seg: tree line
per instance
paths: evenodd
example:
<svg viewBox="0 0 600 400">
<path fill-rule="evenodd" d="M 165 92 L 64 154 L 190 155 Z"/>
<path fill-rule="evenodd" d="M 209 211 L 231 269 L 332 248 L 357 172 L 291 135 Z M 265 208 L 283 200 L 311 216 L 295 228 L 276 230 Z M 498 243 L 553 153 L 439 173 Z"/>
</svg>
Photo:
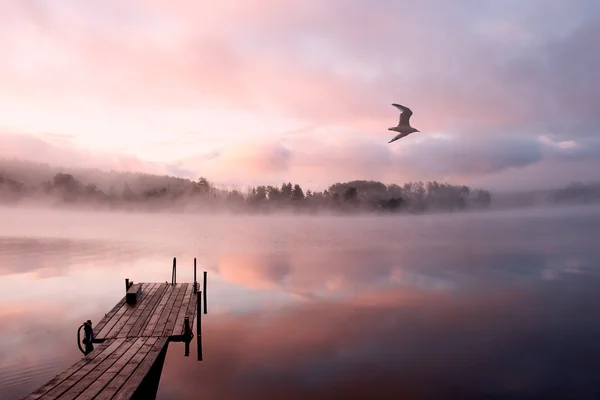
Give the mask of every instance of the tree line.
<svg viewBox="0 0 600 400">
<path fill-rule="evenodd" d="M 265 213 L 281 210 L 292 210 L 304 212 L 332 211 L 347 212 L 406 212 L 415 213 L 431 211 L 455 211 L 486 208 L 491 205 L 492 197 L 489 191 L 471 188 L 467 186 L 436 182 L 410 182 L 402 185 L 362 180 L 335 183 L 322 191 L 306 189 L 299 184 L 285 182 L 280 185 L 267 185 L 251 186 L 245 189 L 219 187 L 203 177 L 195 181 L 176 177 L 164 177 L 152 180 L 144 173 L 117 187 L 112 185 L 102 188 L 93 183 L 83 182 L 71 173 L 58 172 L 50 179 L 37 184 L 27 184 L 0 174 L 0 199 L 5 203 L 36 202 L 49 202 L 54 205 L 76 206 L 132 210 L 151 210 L 170 209 L 193 210 L 223 210 Z"/>
</svg>

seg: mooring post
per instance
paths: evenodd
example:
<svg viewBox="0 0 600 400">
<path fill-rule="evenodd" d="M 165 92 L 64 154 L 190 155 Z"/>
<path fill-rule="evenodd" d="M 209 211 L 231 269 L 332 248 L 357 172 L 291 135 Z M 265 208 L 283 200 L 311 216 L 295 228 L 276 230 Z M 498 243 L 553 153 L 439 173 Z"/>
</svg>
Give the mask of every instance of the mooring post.
<svg viewBox="0 0 600 400">
<path fill-rule="evenodd" d="M 197 338 L 197 351 L 198 361 L 202 361 L 202 352 L 201 329 L 201 301 L 202 291 L 199 291 L 197 295 L 197 322 L 196 326 L 197 334 L 196 332 Z"/>
<path fill-rule="evenodd" d="M 82 341 L 85 346 L 84 356 L 88 354 L 94 350 L 93 343 L 94 336 L 92 324 L 91 320 L 87 320 L 87 321 L 83 323 L 84 331 L 84 337 L 83 341 Z"/>
<path fill-rule="evenodd" d="M 203 282 L 203 296 L 204 310 L 204 314 L 207 314 L 207 296 L 206 292 L 207 280 L 207 271 L 204 271 Z"/>
<path fill-rule="evenodd" d="M 193 292 L 196 293 L 197 291 L 197 282 L 196 265 L 196 258 L 194 258 L 194 275 L 193 288 Z"/>
<path fill-rule="evenodd" d="M 176 284 L 176 257 L 174 257 L 173 260 L 172 278 L 172 285 Z"/>
<path fill-rule="evenodd" d="M 126 293 L 128 291 L 129 287 L 129 280 L 127 277 L 125 280 L 126 289 Z"/>
</svg>

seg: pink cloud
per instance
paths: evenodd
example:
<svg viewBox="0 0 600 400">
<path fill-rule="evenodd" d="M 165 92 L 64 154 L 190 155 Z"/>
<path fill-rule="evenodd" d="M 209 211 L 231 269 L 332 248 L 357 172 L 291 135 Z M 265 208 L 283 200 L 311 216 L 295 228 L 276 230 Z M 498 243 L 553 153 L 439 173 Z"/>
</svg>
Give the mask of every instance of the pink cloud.
<svg viewBox="0 0 600 400">
<path fill-rule="evenodd" d="M 536 141 L 540 131 L 551 131 L 559 143 L 572 141 L 582 148 L 599 121 L 593 112 L 600 103 L 600 88 L 595 83 L 600 58 L 588 51 L 597 35 L 597 14 L 584 15 L 590 1 L 578 0 L 579 7 L 567 7 L 561 2 L 544 3 L 537 1 L 490 10 L 485 4 L 466 1 L 451 4 L 440 1 L 371 3 L 356 0 L 315 2 L 256 0 L 204 4 L 187 0 L 163 1 L 144 2 L 36 3 L 32 5 L 3 5 L 2 20 L 14 31 L 15 41 L 0 41 L 0 48 L 8 62 L 0 66 L 0 85 L 8 108 L 62 110 L 78 131 L 85 131 L 85 118 L 77 114 L 84 109 L 102 109 L 108 120 L 118 113 L 134 115 L 132 123 L 148 114 L 181 107 L 191 109 L 214 105 L 270 113 L 321 127 L 328 140 L 307 134 L 293 141 L 285 134 L 255 143 L 242 132 L 224 132 L 216 125 L 211 133 L 226 136 L 231 144 L 219 150 L 207 147 L 207 152 L 218 154 L 209 161 L 180 160 L 178 165 L 222 180 L 265 179 L 334 179 L 372 178 L 385 180 L 443 178 L 495 173 L 503 169 L 523 168 L 542 160 Z M 388 138 L 387 128 L 397 122 L 397 112 L 389 104 L 393 102 L 405 103 L 414 109 L 413 124 L 423 132 L 423 142 L 409 138 L 393 148 L 384 145 Z M 119 157 L 111 165 L 148 170 L 148 166 L 139 159 Z M 432 132 L 451 134 L 457 139 L 453 143 L 427 139 Z M 145 143 L 141 124 L 135 130 L 137 143 Z M 116 135 L 130 135 L 125 124 Z M 14 110 L 3 114 L 8 126 Z M 194 130 L 193 122 L 176 130 Z"/>
<path fill-rule="evenodd" d="M 95 168 L 103 170 L 112 170 L 130 172 L 143 172 L 159 174 L 166 172 L 166 167 L 141 160 L 135 156 L 114 153 L 110 152 L 81 148 L 72 142 L 72 137 L 63 135 L 51 134 L 34 135 L 0 132 L 0 158 L 29 160 L 54 166 L 81 168 Z"/>
</svg>

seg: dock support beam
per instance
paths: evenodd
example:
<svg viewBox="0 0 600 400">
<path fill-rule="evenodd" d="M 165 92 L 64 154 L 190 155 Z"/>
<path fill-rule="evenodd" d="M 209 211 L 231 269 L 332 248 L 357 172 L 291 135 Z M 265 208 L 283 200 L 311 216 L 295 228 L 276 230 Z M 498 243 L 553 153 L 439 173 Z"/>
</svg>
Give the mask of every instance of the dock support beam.
<svg viewBox="0 0 600 400">
<path fill-rule="evenodd" d="M 185 344 L 184 356 L 188 358 L 190 351 L 190 347 L 189 349 L 190 342 L 193 337 L 193 333 L 190 327 L 189 317 L 186 316 L 184 320 L 184 334 L 185 340 L 184 344 Z"/>
<path fill-rule="evenodd" d="M 197 345 L 197 353 L 198 361 L 202 361 L 203 357 L 202 356 L 202 352 L 201 329 L 201 305 L 202 305 L 201 301 L 202 291 L 198 291 L 200 292 L 197 295 L 197 317 L 196 315 L 197 321 L 196 327 Z"/>
<path fill-rule="evenodd" d="M 176 283 L 176 259 L 174 256 L 173 260 L 172 277 L 172 285 L 175 285 Z"/>
<path fill-rule="evenodd" d="M 204 314 L 207 314 L 207 296 L 206 292 L 207 282 L 207 271 L 204 271 L 203 282 L 203 296 L 204 310 Z"/>
<path fill-rule="evenodd" d="M 196 293 L 197 293 L 198 287 L 197 281 L 196 266 L 196 258 L 194 258 L 194 275 L 193 288 L 193 292 Z"/>
</svg>

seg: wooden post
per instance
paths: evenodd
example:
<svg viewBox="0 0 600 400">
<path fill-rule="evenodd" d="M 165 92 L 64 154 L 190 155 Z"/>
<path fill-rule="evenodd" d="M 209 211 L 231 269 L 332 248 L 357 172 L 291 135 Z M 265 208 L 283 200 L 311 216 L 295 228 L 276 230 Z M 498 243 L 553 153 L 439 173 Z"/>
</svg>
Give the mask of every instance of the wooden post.
<svg viewBox="0 0 600 400">
<path fill-rule="evenodd" d="M 189 317 L 187 315 L 184 319 L 184 335 L 187 337 L 189 337 L 191 333 L 190 325 L 189 321 Z"/>
<path fill-rule="evenodd" d="M 202 361 L 202 353 L 201 330 L 201 301 L 202 291 L 199 291 L 197 295 L 197 322 L 196 326 L 197 334 L 196 332 L 197 338 L 197 351 L 198 361 Z"/>
<path fill-rule="evenodd" d="M 207 300 L 206 296 L 207 276 L 207 271 L 204 271 L 203 284 L 203 294 L 204 310 L 204 314 L 207 314 Z"/>
<path fill-rule="evenodd" d="M 127 277 L 125 280 L 126 289 L 126 293 L 128 291 L 129 287 L 129 280 Z"/>
<path fill-rule="evenodd" d="M 193 288 L 193 292 L 196 293 L 197 291 L 197 282 L 196 265 L 196 258 L 194 258 L 194 275 Z"/>
<path fill-rule="evenodd" d="M 172 285 L 175 285 L 176 283 L 176 259 L 174 256 L 173 261 L 172 278 Z"/>
<path fill-rule="evenodd" d="M 192 334 L 190 327 L 189 319 L 190 318 L 186 316 L 184 320 L 184 328 L 185 342 L 184 356 L 187 357 L 189 356 L 189 345 L 191 340 Z"/>
</svg>

